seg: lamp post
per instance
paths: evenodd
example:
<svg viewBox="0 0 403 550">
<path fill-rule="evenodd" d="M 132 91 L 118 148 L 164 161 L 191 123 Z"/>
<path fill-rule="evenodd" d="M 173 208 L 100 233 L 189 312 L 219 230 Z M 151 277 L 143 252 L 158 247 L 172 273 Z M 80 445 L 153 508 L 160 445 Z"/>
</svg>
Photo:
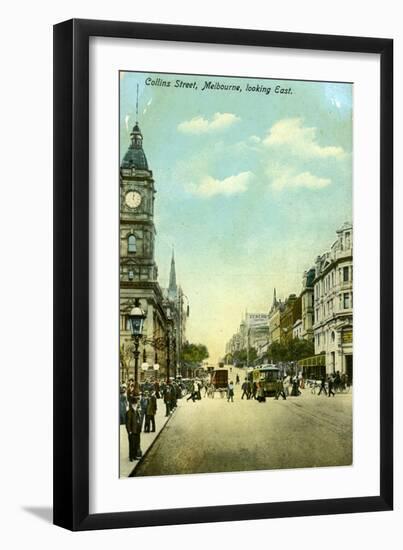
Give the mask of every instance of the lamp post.
<svg viewBox="0 0 403 550">
<path fill-rule="evenodd" d="M 134 305 L 129 315 L 129 319 L 130 323 L 131 333 L 134 345 L 134 352 L 133 352 L 135 363 L 134 380 L 135 378 L 135 395 L 139 395 L 138 370 L 138 364 L 140 352 L 139 351 L 139 344 L 143 333 L 144 321 L 146 317 L 146 313 L 141 309 L 140 301 L 136 297 Z"/>
</svg>

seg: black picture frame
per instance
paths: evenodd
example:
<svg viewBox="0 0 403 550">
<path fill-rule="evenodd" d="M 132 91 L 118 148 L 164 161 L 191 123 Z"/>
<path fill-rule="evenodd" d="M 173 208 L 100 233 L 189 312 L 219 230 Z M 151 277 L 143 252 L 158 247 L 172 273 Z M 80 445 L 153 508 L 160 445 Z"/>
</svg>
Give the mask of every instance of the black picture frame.
<svg viewBox="0 0 403 550">
<path fill-rule="evenodd" d="M 54 26 L 54 461 L 54 524 L 72 530 L 85 530 L 256 519 L 391 510 L 393 506 L 393 41 L 389 39 L 321 35 L 222 28 L 217 28 L 73 19 Z M 363 497 L 170 509 L 94 514 L 89 513 L 89 259 L 89 40 L 92 36 L 252 46 L 273 47 L 380 54 L 380 244 L 380 483 L 379 494 Z"/>
</svg>

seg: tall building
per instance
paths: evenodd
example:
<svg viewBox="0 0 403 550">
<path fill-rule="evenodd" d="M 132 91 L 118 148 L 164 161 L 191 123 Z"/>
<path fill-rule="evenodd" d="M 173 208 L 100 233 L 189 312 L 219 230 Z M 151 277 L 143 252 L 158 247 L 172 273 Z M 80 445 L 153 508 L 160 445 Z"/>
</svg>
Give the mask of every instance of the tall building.
<svg viewBox="0 0 403 550">
<path fill-rule="evenodd" d="M 178 290 L 176 280 L 176 270 L 175 265 L 174 252 L 172 252 L 171 264 L 170 271 L 169 281 L 168 294 L 170 300 L 177 300 L 178 296 Z"/>
<path fill-rule="evenodd" d="M 277 300 L 276 289 L 274 289 L 272 306 L 269 312 L 268 325 L 269 323 L 269 340 L 270 344 L 275 343 L 273 342 L 283 343 L 284 339 L 284 336 L 281 330 L 280 324 L 280 320 L 281 314 L 284 308 L 284 304 L 279 300 Z"/>
<path fill-rule="evenodd" d="M 351 381 L 353 374 L 353 244 L 352 238 L 353 230 L 351 223 L 345 223 L 337 232 L 337 238 L 329 251 L 317 257 L 315 266 L 314 293 L 314 320 L 313 329 L 314 333 L 315 355 L 324 353 L 326 357 L 326 369 L 328 373 L 339 371 L 348 374 Z"/>
<path fill-rule="evenodd" d="M 289 343 L 293 338 L 293 326 L 298 317 L 300 319 L 300 302 L 295 294 L 290 294 L 286 301 L 285 301 L 283 309 L 280 314 L 280 324 L 281 340 L 285 343 Z M 299 304 L 299 307 L 296 307 L 296 304 Z"/>
<path fill-rule="evenodd" d="M 131 340 L 128 316 L 134 304 L 135 298 L 139 298 L 142 308 L 147 314 L 144 326 L 144 335 L 151 340 L 163 339 L 166 335 L 168 324 L 167 312 L 164 308 L 162 291 L 158 283 L 158 271 L 154 255 L 154 244 L 156 232 L 154 221 L 154 211 L 155 183 L 143 149 L 143 137 L 137 121 L 130 135 L 131 141 L 120 167 L 120 321 L 121 355 L 131 357 L 124 351 L 129 349 Z M 152 367 L 159 366 L 159 376 L 164 375 L 166 371 L 166 350 L 157 350 L 152 344 L 140 346 L 140 365 Z M 120 367 L 127 372 L 121 372 L 121 379 L 134 375 L 134 361 L 127 359 L 125 364 Z"/>
<path fill-rule="evenodd" d="M 314 339 L 313 324 L 314 320 L 314 290 L 315 268 L 310 268 L 309 270 L 304 272 L 302 281 L 301 302 L 301 314 L 302 320 L 301 337 L 312 342 Z"/>
<path fill-rule="evenodd" d="M 172 326 L 172 336 L 175 341 L 175 345 L 172 360 L 172 372 L 178 374 L 182 371 L 181 358 L 183 345 L 186 343 L 186 322 L 189 311 L 188 303 L 184 304 L 187 298 L 182 289 L 177 283 L 176 276 L 176 270 L 174 252 L 172 252 L 169 279 L 169 284 L 168 288 L 163 290 L 164 300 L 164 308 L 167 313 L 167 317 L 171 320 Z"/>
</svg>

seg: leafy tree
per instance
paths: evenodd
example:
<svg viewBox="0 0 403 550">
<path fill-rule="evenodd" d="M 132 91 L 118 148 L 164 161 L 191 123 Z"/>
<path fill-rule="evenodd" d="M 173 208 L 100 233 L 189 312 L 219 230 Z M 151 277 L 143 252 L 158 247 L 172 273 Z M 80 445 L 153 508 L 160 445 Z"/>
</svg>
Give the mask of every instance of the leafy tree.
<svg viewBox="0 0 403 550">
<path fill-rule="evenodd" d="M 241 349 L 243 350 L 235 351 L 233 354 L 233 359 L 235 365 L 235 363 L 239 366 L 246 365 L 246 364 L 248 360 L 248 354 L 247 349 Z M 249 347 L 249 364 L 252 364 L 253 362 L 257 357 L 257 352 L 255 348 L 251 347 L 250 349 Z"/>
<path fill-rule="evenodd" d="M 187 364 L 198 365 L 204 360 L 208 358 L 209 356 L 208 350 L 206 346 L 202 344 L 198 344 L 186 343 L 182 349 L 182 361 Z"/>
<path fill-rule="evenodd" d="M 276 362 L 297 361 L 304 358 L 309 357 L 314 355 L 314 344 L 310 341 L 302 339 L 293 339 L 287 343 L 273 342 L 269 348 L 268 355 L 269 359 L 276 363 Z"/>
</svg>

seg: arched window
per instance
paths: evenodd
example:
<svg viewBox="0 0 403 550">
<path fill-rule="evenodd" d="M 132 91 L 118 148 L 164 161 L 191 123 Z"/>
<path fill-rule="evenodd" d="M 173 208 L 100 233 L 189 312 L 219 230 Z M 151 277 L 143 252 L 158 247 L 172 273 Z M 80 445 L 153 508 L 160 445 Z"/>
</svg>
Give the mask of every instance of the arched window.
<svg viewBox="0 0 403 550">
<path fill-rule="evenodd" d="M 131 253 L 135 253 L 136 251 L 136 238 L 135 236 L 131 234 L 128 238 L 128 252 Z"/>
</svg>

